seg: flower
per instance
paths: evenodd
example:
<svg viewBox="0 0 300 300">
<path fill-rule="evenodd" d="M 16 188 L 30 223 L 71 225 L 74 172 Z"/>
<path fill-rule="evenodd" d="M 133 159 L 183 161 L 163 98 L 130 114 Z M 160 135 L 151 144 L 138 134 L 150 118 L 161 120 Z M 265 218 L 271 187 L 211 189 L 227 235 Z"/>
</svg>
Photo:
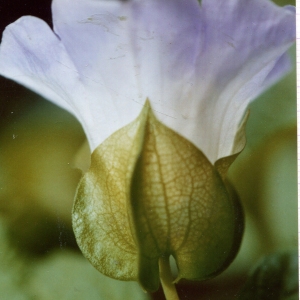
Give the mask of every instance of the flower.
<svg viewBox="0 0 300 300">
<path fill-rule="evenodd" d="M 137 279 L 147 291 L 158 288 L 158 259 L 163 256 L 174 255 L 179 269 L 178 278 L 201 279 L 211 277 L 229 264 L 235 254 L 242 234 L 238 227 L 242 223 L 240 209 L 224 181 L 228 167 L 244 145 L 241 121 L 248 103 L 286 73 L 291 68 L 286 52 L 295 40 L 295 13 L 292 7 L 281 8 L 267 0 L 184 0 L 130 0 L 126 1 L 74 0 L 54 0 L 52 5 L 54 32 L 42 20 L 25 16 L 6 28 L 0 50 L 0 73 L 28 87 L 74 114 L 82 124 L 93 152 L 91 167 L 80 183 L 73 212 L 75 232 L 84 253 L 99 270 L 112 277 L 127 280 Z"/>
<path fill-rule="evenodd" d="M 148 97 L 158 119 L 166 125 L 187 138 L 203 151 L 212 163 L 230 154 L 237 128 L 248 103 L 288 70 L 288 60 L 285 53 L 295 39 L 295 14 L 290 8 L 281 8 L 266 0 L 228 0 L 220 2 L 216 0 L 204 0 L 200 3 L 196 0 L 132 0 L 128 1 L 54 0 L 52 5 L 53 13 L 54 32 L 42 20 L 32 17 L 24 17 L 7 27 L 4 33 L 1 48 L 0 73 L 26 86 L 74 114 L 84 127 L 92 150 L 118 129 L 133 121 L 139 114 Z"/>
</svg>

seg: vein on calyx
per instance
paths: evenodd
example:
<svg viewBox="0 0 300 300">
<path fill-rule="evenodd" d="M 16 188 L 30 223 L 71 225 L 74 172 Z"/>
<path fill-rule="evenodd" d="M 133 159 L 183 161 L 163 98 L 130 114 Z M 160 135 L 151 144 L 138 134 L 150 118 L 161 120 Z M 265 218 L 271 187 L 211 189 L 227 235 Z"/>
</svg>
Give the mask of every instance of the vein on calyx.
<svg viewBox="0 0 300 300">
<path fill-rule="evenodd" d="M 236 230 L 242 223 L 242 215 L 238 204 L 229 193 L 217 168 L 212 165 L 201 151 L 190 142 L 157 120 L 147 102 L 140 115 L 135 121 L 117 131 L 96 149 L 92 155 L 91 167 L 80 182 L 73 211 L 73 226 L 78 243 L 83 253 L 99 271 L 113 278 L 124 280 L 138 280 L 145 290 L 154 291 L 159 287 L 159 271 L 158 262 L 159 258 L 173 255 L 179 269 L 177 281 L 181 278 L 203 280 L 216 274 L 231 262 L 238 248 L 242 230 Z"/>
</svg>

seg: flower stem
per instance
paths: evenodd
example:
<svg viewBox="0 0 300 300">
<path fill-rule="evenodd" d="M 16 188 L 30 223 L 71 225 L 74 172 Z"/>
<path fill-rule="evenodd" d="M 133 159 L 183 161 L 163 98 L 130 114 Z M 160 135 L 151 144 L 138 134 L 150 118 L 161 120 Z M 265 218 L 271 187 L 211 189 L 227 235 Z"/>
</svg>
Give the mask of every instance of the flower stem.
<svg viewBox="0 0 300 300">
<path fill-rule="evenodd" d="M 173 280 L 169 261 L 169 257 L 160 257 L 159 262 L 160 278 L 162 286 L 166 299 L 167 300 L 179 300 L 179 299 Z"/>
</svg>

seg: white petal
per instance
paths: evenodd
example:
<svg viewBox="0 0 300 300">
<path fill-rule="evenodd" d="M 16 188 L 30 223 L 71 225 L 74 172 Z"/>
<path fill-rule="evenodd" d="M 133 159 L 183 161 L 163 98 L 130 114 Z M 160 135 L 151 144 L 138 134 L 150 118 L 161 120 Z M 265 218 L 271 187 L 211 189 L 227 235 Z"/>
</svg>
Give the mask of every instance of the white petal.
<svg viewBox="0 0 300 300">
<path fill-rule="evenodd" d="M 273 82 L 286 72 L 286 60 L 277 61 L 295 40 L 295 14 L 291 11 L 276 6 L 269 1 L 257 0 L 228 0 L 220 2 L 219 0 L 203 0 L 200 8 L 198 1 L 164 0 L 166 1 L 153 0 L 151 1 L 140 1 L 135 5 L 136 19 L 132 31 L 136 31 L 134 40 L 137 60 L 140 64 L 140 77 L 142 89 L 158 112 L 157 116 L 160 120 L 192 141 L 207 155 L 211 162 L 231 154 L 234 138 L 240 121 L 249 102 Z M 143 40 L 136 38 L 143 36 Z"/>
<path fill-rule="evenodd" d="M 85 75 L 103 83 L 115 104 L 114 112 L 118 112 L 119 118 L 130 120 L 137 113 L 133 101 L 143 103 L 145 99 L 149 99 L 160 120 L 189 139 L 206 154 L 211 161 L 231 154 L 234 137 L 239 123 L 249 102 L 284 73 L 287 68 L 286 57 L 279 59 L 292 43 L 294 38 L 294 13 L 279 7 L 266 0 L 228 0 L 220 2 L 216 0 L 203 0 L 200 7 L 198 0 L 148 0 L 112 1 L 54 0 L 53 7 L 55 28 L 78 67 Z M 126 119 L 125 114 L 131 115 Z"/>
<path fill-rule="evenodd" d="M 132 21 L 130 17 L 130 5 L 126 1 L 54 0 L 52 5 L 54 29 L 56 33 L 61 39 L 80 73 L 81 78 L 90 94 L 89 104 L 92 108 L 94 127 L 89 129 L 93 139 L 91 143 L 92 150 L 116 130 L 126 125 L 138 116 L 146 100 L 146 96 L 141 94 L 140 89 L 137 85 L 137 79 L 138 75 L 135 66 L 134 53 L 132 52 L 131 31 L 128 24 Z"/>
<path fill-rule="evenodd" d="M 76 116 L 83 126 L 90 144 L 92 151 L 112 133 L 121 127 L 127 124 L 137 116 L 141 109 L 142 105 L 132 101 L 134 107 L 130 107 L 126 101 L 122 101 L 121 105 L 118 105 L 118 101 L 112 101 L 118 96 L 123 99 L 119 94 L 118 86 L 114 85 L 114 91 L 110 91 L 110 87 L 101 76 L 102 72 L 98 72 L 98 80 L 86 76 L 80 67 L 73 62 L 61 40 L 53 32 L 46 23 L 39 19 L 34 17 L 23 17 L 14 23 L 8 26 L 3 35 L 3 39 L 0 49 L 0 74 L 4 76 L 12 79 L 29 88 L 67 110 Z M 104 69 L 102 74 L 105 74 L 107 79 L 112 78 L 115 73 L 108 69 Z M 124 80 L 126 85 L 129 80 Z M 89 54 L 84 54 L 89 58 Z"/>
<path fill-rule="evenodd" d="M 133 120 L 139 113 L 144 102 L 148 98 L 161 121 L 190 140 L 207 155 L 212 163 L 217 159 L 231 154 L 234 137 L 240 120 L 248 103 L 275 80 L 279 78 L 287 69 L 286 59 L 283 55 L 293 41 L 295 35 L 294 14 L 290 9 L 279 8 L 267 0 L 201 0 L 201 6 L 197 0 L 132 0 L 128 1 L 86 0 L 53 0 L 54 29 L 60 40 L 54 34 L 47 42 L 46 34 L 43 42 L 41 29 L 28 28 L 28 32 L 34 32 L 39 38 L 30 43 L 24 38 L 17 37 L 22 30 L 11 28 L 12 32 L 6 34 L 4 40 L 19 39 L 20 43 L 14 44 L 15 49 L 5 52 L 9 62 L 1 61 L 0 72 L 11 78 L 18 76 L 17 80 L 56 102 L 62 105 L 61 99 L 66 100 L 65 108 L 74 111 L 86 130 L 92 150 L 113 132 Z M 21 81 L 17 71 L 9 74 L 12 62 L 15 71 L 25 69 L 25 75 L 31 79 Z M 67 62 L 68 68 L 60 69 L 57 62 L 57 56 Z M 59 45 L 57 54 L 55 46 L 49 53 L 48 47 L 51 41 Z M 53 64 L 51 70 L 43 67 L 43 59 Z M 69 80 L 59 75 L 67 70 L 72 74 Z M 38 89 L 41 81 L 52 88 Z M 59 92 L 54 86 L 65 87 L 66 81 L 68 88 Z M 43 54 L 38 47 L 38 41 L 43 44 Z M 30 56 L 36 56 L 40 59 L 31 61 Z M 28 53 L 23 52 L 25 42 Z M 53 73 L 52 68 L 61 70 Z M 13 50 L 16 59 L 11 58 Z M 27 69 L 32 70 L 29 75 Z"/>
<path fill-rule="evenodd" d="M 7 27 L 3 34 L 0 53 L 0 73 L 5 76 L 12 79 L 33 90 L 45 97 L 50 99 L 58 105 L 66 109 L 70 112 L 74 113 L 71 103 L 68 103 L 68 99 L 62 99 L 67 90 L 75 89 L 78 78 L 75 67 L 66 54 L 64 47 L 45 22 L 35 17 L 23 17 Z"/>
</svg>

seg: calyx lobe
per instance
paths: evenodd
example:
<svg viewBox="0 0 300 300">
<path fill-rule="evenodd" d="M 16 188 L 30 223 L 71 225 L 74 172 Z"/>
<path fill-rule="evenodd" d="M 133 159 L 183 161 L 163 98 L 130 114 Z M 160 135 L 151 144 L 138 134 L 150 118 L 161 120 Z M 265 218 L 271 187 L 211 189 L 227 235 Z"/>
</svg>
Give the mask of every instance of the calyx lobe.
<svg viewBox="0 0 300 300">
<path fill-rule="evenodd" d="M 243 219 L 239 203 L 232 195 L 223 180 L 224 176 L 208 160 L 203 153 L 190 142 L 157 120 L 147 102 L 140 115 L 135 121 L 117 131 L 96 149 L 92 155 L 91 167 L 81 180 L 77 193 L 73 211 L 73 226 L 78 243 L 83 253 L 98 270 L 108 276 L 122 280 L 138 280 L 145 290 L 154 291 L 159 287 L 158 259 L 162 256 L 174 255 L 178 268 L 178 279 L 183 278 L 197 280 L 202 280 L 213 276 L 224 269 L 232 260 L 238 249 L 242 235 Z"/>
</svg>

